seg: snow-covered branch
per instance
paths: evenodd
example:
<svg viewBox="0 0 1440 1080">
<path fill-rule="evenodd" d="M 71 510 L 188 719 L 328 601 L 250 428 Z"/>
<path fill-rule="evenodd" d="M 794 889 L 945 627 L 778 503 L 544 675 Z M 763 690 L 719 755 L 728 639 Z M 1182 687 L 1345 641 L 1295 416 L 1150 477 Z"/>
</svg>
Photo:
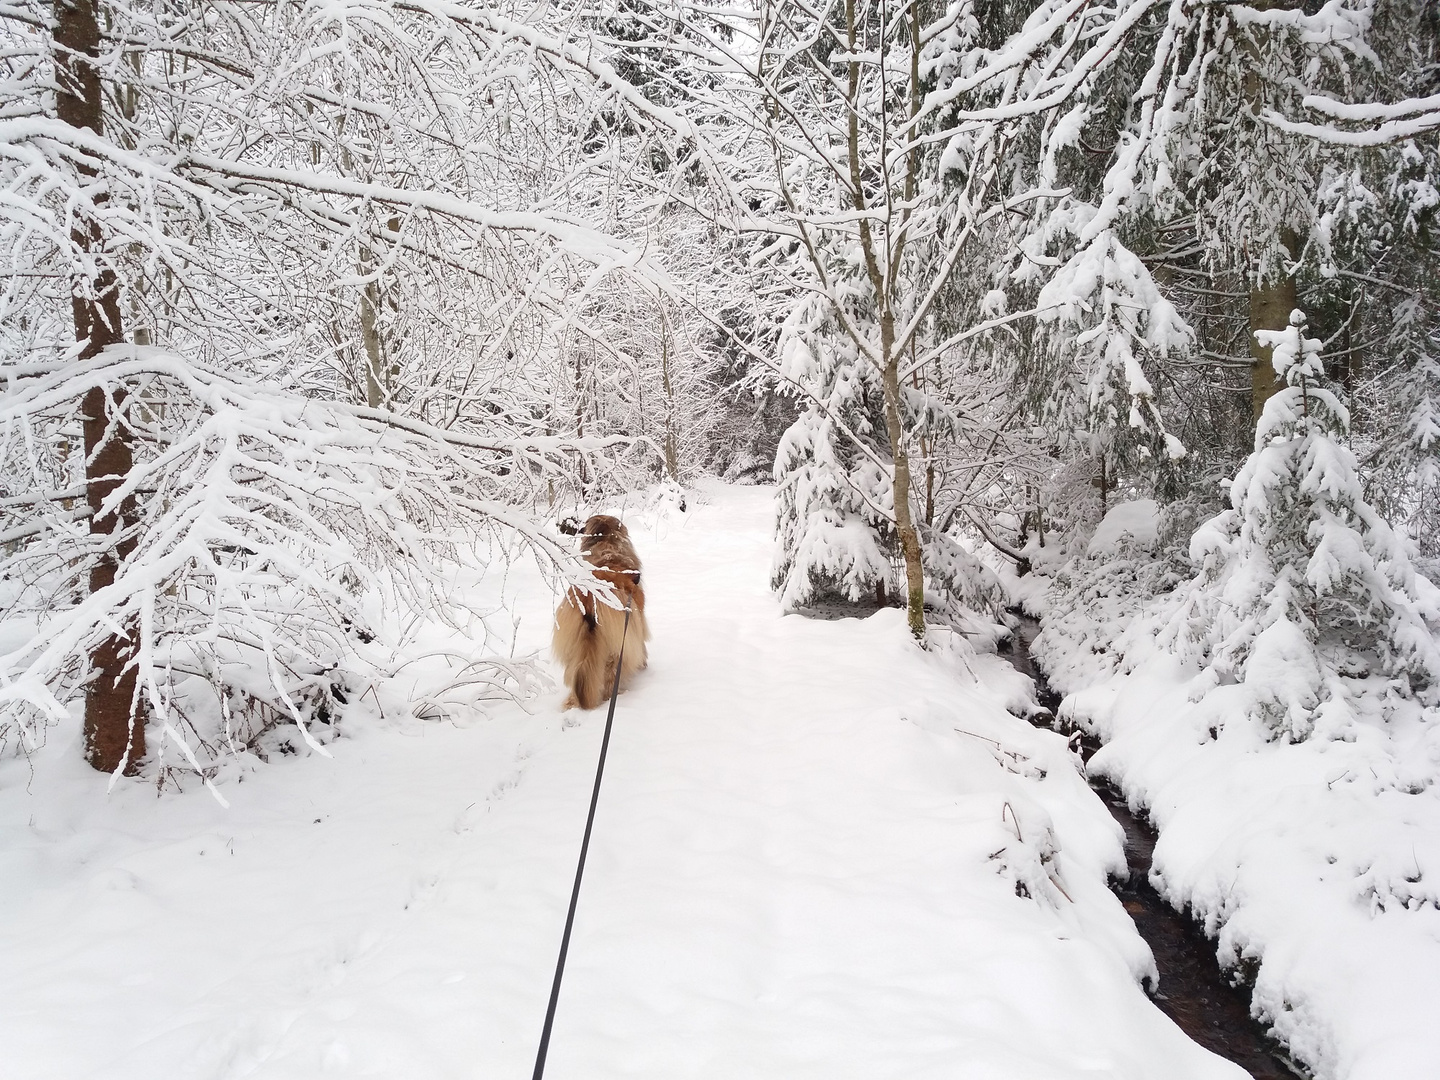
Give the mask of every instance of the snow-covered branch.
<svg viewBox="0 0 1440 1080">
<path fill-rule="evenodd" d="M 32 485 L 53 498 L 7 499 L 0 512 L 8 538 L 26 541 L 5 559 L 0 574 L 22 587 L 9 617 L 28 612 L 40 630 L 33 642 L 0 659 L 0 696 L 5 716 L 31 744 L 84 685 L 85 658 L 100 639 L 118 631 L 140 677 L 137 703 L 188 756 L 196 750 L 180 728 L 196 689 L 182 687 L 178 670 L 204 670 L 229 723 L 230 711 L 245 695 L 291 716 L 303 728 L 311 719 L 295 695 L 338 665 L 355 666 L 358 645 L 389 633 L 374 617 L 380 611 L 405 611 L 452 623 L 472 614 L 450 585 L 454 565 L 521 544 L 566 584 L 588 577 L 565 545 L 521 508 L 549 480 L 568 475 L 565 454 L 589 455 L 613 439 L 572 445 L 561 439 L 491 443 L 361 408 L 305 398 L 275 387 L 237 380 L 160 350 L 130 346 L 36 375 L 13 377 L 0 407 L 0 453 L 13 469 L 28 462 Z M 126 531 L 102 541 L 71 524 L 78 513 L 65 505 L 73 490 L 48 491 L 49 478 L 81 467 L 65 438 L 86 395 L 97 388 L 124 404 L 113 419 L 130 432 L 136 463 L 108 495 L 104 509 L 133 505 Z M 118 549 L 126 538 L 134 541 L 110 585 L 84 593 L 90 567 L 105 545 Z"/>
</svg>

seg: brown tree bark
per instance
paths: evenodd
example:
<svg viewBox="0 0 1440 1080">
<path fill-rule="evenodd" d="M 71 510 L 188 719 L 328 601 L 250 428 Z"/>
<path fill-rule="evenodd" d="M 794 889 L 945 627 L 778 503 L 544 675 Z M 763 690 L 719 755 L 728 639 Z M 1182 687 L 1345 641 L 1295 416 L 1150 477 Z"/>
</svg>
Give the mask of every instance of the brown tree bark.
<svg viewBox="0 0 1440 1080">
<path fill-rule="evenodd" d="M 674 409 L 674 394 L 670 371 L 671 334 L 668 319 L 662 309 L 661 316 L 661 365 L 663 386 L 666 396 L 664 455 L 666 470 L 674 483 L 680 483 L 680 473 L 678 461 L 678 442 L 675 428 Z"/>
<path fill-rule="evenodd" d="M 1258 422 L 1267 401 L 1285 385 L 1273 370 L 1273 349 L 1258 342 L 1254 335 L 1256 330 L 1280 330 L 1288 327 L 1290 313 L 1297 305 L 1296 281 L 1292 272 L 1262 280 L 1252 277 L 1249 295 L 1249 346 L 1251 354 L 1251 399 L 1253 420 Z M 1244 40 L 1243 48 L 1250 65 L 1246 73 L 1244 91 L 1248 108 L 1258 126 L 1260 114 L 1267 105 L 1266 88 L 1261 69 L 1264 61 L 1264 51 L 1269 35 L 1264 27 L 1256 26 Z M 1299 0 L 1250 0 L 1249 6 L 1260 11 L 1293 10 L 1300 6 Z M 1300 251 L 1300 240 L 1294 228 L 1287 224 L 1281 230 L 1280 243 L 1293 261 Z"/>
<path fill-rule="evenodd" d="M 908 627 L 913 637 L 922 644 L 926 641 L 923 602 L 924 575 L 922 553 L 910 506 L 911 472 L 908 451 L 900 413 L 900 394 L 897 357 L 894 345 L 894 316 L 886 307 L 881 314 L 882 355 L 884 359 L 882 378 L 885 418 L 888 438 L 892 452 L 892 478 L 895 521 L 906 573 Z"/>
<path fill-rule="evenodd" d="M 384 362 L 378 320 L 380 293 L 378 283 L 372 279 L 364 284 L 360 296 L 359 318 L 365 363 L 366 404 L 370 408 L 379 408 L 386 403 L 387 380 L 383 368 Z M 374 273 L 373 255 L 368 243 L 361 245 L 358 269 L 360 276 L 364 277 Z"/>
<path fill-rule="evenodd" d="M 372 278 L 366 282 L 361 290 L 359 316 L 365 365 L 366 405 L 371 408 L 390 407 L 394 376 L 398 373 L 387 357 L 388 347 L 379 322 L 383 298 L 379 281 Z M 361 243 L 358 272 L 361 277 L 368 277 L 376 272 L 378 264 L 376 254 L 369 243 Z M 392 233 L 399 233 L 401 221 L 397 215 L 387 220 L 387 229 Z M 347 154 L 345 158 L 348 167 L 349 159 Z"/>
<path fill-rule="evenodd" d="M 1278 278 L 1261 282 L 1252 281 L 1249 294 L 1249 344 L 1251 355 L 1251 399 L 1253 419 L 1258 422 L 1266 403 L 1285 385 L 1273 368 L 1273 348 L 1260 343 L 1254 334 L 1258 330 L 1282 330 L 1288 327 L 1290 314 L 1297 307 L 1297 285 L 1293 273 Z M 1300 245 L 1292 229 L 1286 229 L 1282 238 L 1283 245 L 1293 258 Z"/>
<path fill-rule="evenodd" d="M 126 395 L 116 388 L 110 401 L 102 388 L 90 390 L 83 401 L 87 501 L 91 510 L 90 531 L 100 551 L 90 573 L 91 594 L 114 583 L 119 565 L 134 549 L 136 540 L 123 534 L 135 518 L 129 500 L 115 511 L 102 514 L 102 505 L 133 467 L 133 454 L 126 428 L 109 421 L 121 413 Z M 145 728 L 136 713 L 136 669 L 126 666 L 134 635 L 111 635 L 91 653 L 92 676 L 86 692 L 84 730 L 86 759 L 97 771 L 134 773 L 145 753 Z M 55 42 L 57 79 L 57 116 L 63 123 L 101 133 L 105 114 L 98 64 L 100 37 L 97 0 L 56 0 Z M 124 342 L 118 283 L 104 256 L 105 240 L 99 220 L 79 212 L 70 238 L 86 264 L 95 267 L 92 277 L 75 281 L 72 304 L 73 323 L 81 360 L 92 358 L 109 346 Z M 83 180 L 94 177 L 96 172 L 83 162 L 76 167 Z"/>
</svg>

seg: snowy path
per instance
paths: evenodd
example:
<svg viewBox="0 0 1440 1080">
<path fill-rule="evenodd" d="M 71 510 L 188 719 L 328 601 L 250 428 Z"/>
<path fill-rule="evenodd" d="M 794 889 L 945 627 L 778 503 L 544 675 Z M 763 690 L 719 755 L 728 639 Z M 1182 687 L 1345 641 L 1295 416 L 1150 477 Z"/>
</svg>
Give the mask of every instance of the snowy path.
<svg viewBox="0 0 1440 1080">
<path fill-rule="evenodd" d="M 652 665 L 621 700 L 547 1073 L 552 1080 L 773 1078 L 787 1080 L 1135 1078 L 1216 1080 L 1244 1075 L 1191 1043 L 1145 999 L 1135 980 L 1149 957 L 1102 877 L 1120 858 L 1116 827 L 1071 767 L 1063 740 L 1009 717 L 1001 706 L 1015 684 L 998 660 L 975 661 L 989 691 L 954 657 L 921 654 L 906 642 L 898 611 L 863 621 L 815 622 L 780 615 L 768 588 L 770 493 L 722 488 L 689 514 L 633 523 L 651 597 Z M 133 786 L 106 797 L 63 737 L 37 758 L 33 780 L 22 761 L 0 767 L 0 1075 L 9 1078 L 517 1078 L 530 1076 L 592 778 L 604 711 L 560 717 L 555 692 L 529 717 L 514 707 L 459 725 L 350 716 L 331 760 L 313 756 L 255 769 L 226 783 L 227 811 L 199 790 L 176 797 Z M 525 632 L 536 645 L 548 629 L 549 593 L 520 581 Z"/>
</svg>

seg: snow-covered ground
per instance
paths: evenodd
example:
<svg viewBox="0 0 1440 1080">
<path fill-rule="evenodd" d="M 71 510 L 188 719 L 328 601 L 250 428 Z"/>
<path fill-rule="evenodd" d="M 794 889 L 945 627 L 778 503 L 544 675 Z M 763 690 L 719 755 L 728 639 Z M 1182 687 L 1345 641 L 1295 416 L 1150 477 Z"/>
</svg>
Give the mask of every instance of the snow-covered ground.
<svg viewBox="0 0 1440 1080">
<path fill-rule="evenodd" d="M 682 512 L 629 515 L 646 570 L 653 638 L 650 667 L 621 699 L 547 1072 L 550 1078 L 906 1078 L 1217 1080 L 1244 1074 L 1191 1043 L 1142 994 L 1150 956 L 1103 879 L 1122 865 L 1120 831 L 1080 777 L 1064 740 L 1007 714 L 1025 691 L 1003 662 L 952 646 L 924 654 L 907 642 L 901 612 L 827 623 L 782 615 L 767 588 L 772 522 L 769 490 L 714 488 Z M 427 722 L 396 715 L 394 686 L 351 697 L 328 758 L 308 751 L 221 773 L 226 809 L 199 786 L 182 794 L 124 781 L 113 792 L 81 763 L 76 731 L 58 731 L 33 759 L 0 762 L 0 1075 L 17 1080 L 108 1078 L 522 1077 L 532 1068 L 604 721 L 603 712 L 560 714 L 558 689 L 524 710 L 510 704 Z M 554 598 L 535 576 L 515 569 L 507 584 L 521 615 L 519 648 L 544 647 Z"/>
<path fill-rule="evenodd" d="M 1352 702 L 1304 741 L 1286 742 L 1248 716 L 1254 706 L 1242 683 L 1213 684 L 1155 642 L 1176 600 L 1175 575 L 1124 543 L 1118 527 L 1098 531 L 1091 558 L 1065 572 L 1034 648 L 1057 690 L 1067 694 L 1059 715 L 1105 743 L 1090 761 L 1091 772 L 1110 779 L 1159 829 L 1151 881 L 1178 907 L 1187 907 L 1216 940 L 1220 960 L 1254 983 L 1253 1009 L 1321 1080 L 1432 1080 L 1440 1075 L 1440 1035 L 1433 1018 L 1440 999 L 1440 712 L 1391 693 Z M 1143 520 L 1140 504 L 1127 504 L 1111 516 Z M 1142 548 L 1154 530 L 1130 529 Z"/>
</svg>

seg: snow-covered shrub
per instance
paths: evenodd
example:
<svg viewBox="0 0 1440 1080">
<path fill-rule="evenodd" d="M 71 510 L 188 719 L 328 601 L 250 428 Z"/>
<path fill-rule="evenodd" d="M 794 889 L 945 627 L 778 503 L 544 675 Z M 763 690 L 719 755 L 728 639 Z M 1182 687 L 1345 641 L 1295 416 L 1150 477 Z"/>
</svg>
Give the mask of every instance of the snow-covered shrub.
<svg viewBox="0 0 1440 1080">
<path fill-rule="evenodd" d="M 1041 661 L 1052 687 L 1065 694 L 1111 675 L 1124 666 L 1127 641 L 1125 631 L 1156 596 L 1169 591 L 1184 579 L 1173 553 L 1164 543 L 1167 515 L 1152 499 L 1127 501 L 1112 508 L 1081 549 L 1055 572 L 1044 628 L 1031 645 L 1033 654 Z"/>
<path fill-rule="evenodd" d="M 1067 439 L 1065 448 L 1071 451 L 1054 467 L 1039 485 L 1036 500 L 1044 515 L 1044 543 L 1053 550 L 1047 554 L 1052 561 L 1061 553 L 1065 556 L 1082 555 L 1089 536 L 1099 524 L 1106 512 L 1097 483 L 1099 464 L 1084 447 L 1087 440 Z"/>
<path fill-rule="evenodd" d="M 1385 309 L 1383 354 L 1390 362 L 1381 369 L 1382 376 L 1366 380 L 1356 389 L 1357 403 L 1367 421 L 1357 440 L 1367 465 L 1365 479 L 1367 493 L 1378 509 L 1397 525 L 1405 524 L 1424 557 L 1440 557 L 1440 333 L 1421 287 Z"/>
<path fill-rule="evenodd" d="M 1249 688 L 1254 712 L 1275 736 L 1297 741 L 1310 735 L 1324 714 L 1343 724 L 1349 702 L 1372 672 L 1384 677 L 1387 692 L 1433 704 L 1440 699 L 1440 653 L 1432 631 L 1440 619 L 1440 590 L 1414 570 L 1408 543 L 1395 533 L 1364 498 L 1353 454 L 1344 444 L 1349 419 L 1344 405 L 1324 386 L 1319 341 L 1303 336 L 1304 316 L 1297 310 L 1286 330 L 1256 332 L 1263 343 L 1273 347 L 1274 366 L 1287 385 L 1268 402 L 1257 426 L 1254 449 L 1230 487 L 1231 508 L 1196 530 L 1190 554 L 1201 569 L 1172 619 L 1169 632 L 1182 650 L 1205 666 L 1205 686 L 1237 681 Z"/>
<path fill-rule="evenodd" d="M 84 362 L 67 359 L 10 370 L 0 405 L 0 459 L 10 463 L 13 495 L 0 502 L 0 529 L 12 546 L 0 567 L 12 598 L 5 618 L 36 627 L 34 637 L 0 657 L 0 719 L 31 749 L 84 691 L 95 647 L 117 634 L 139 678 L 132 713 L 156 729 L 161 767 L 167 743 L 201 772 L 204 758 L 241 749 L 286 717 L 313 746 L 311 726 L 332 717 L 351 683 L 377 673 L 381 613 L 402 612 L 471 627 L 484 618 L 452 594 L 455 563 L 477 559 L 474 543 L 492 530 L 521 541 L 561 575 L 578 574 L 573 558 L 516 507 L 526 486 L 542 488 L 570 443 L 547 439 L 494 441 L 350 404 L 303 397 L 277 387 L 229 378 L 159 349 L 123 346 Z M 107 497 L 104 508 L 125 507 L 115 535 L 92 534 L 84 502 L 84 456 L 73 443 L 81 401 L 97 387 L 134 453 L 134 465 Z M 476 658 L 464 679 L 490 681 L 496 690 L 524 695 L 531 681 L 522 664 Z M 107 551 L 120 553 L 114 581 L 96 588 L 89 572 Z"/>
<path fill-rule="evenodd" d="M 939 616 L 951 626 L 975 638 L 993 641 L 1004 634 L 1004 627 L 999 625 L 1007 599 L 1005 588 L 997 574 L 968 547 L 953 536 L 928 526 L 920 526 L 920 537 L 924 549 L 927 580 L 931 588 L 927 590 L 926 611 Z"/>
<path fill-rule="evenodd" d="M 771 581 L 786 611 L 824 600 L 867 601 L 888 588 L 892 579 L 891 564 L 895 548 L 891 478 L 888 457 L 882 455 L 881 391 L 878 374 L 849 338 L 835 331 L 825 297 L 817 294 L 802 299 L 786 319 L 780 337 L 780 373 L 804 394 L 801 414 L 782 437 L 773 470 L 777 486 L 777 546 Z"/>
</svg>

